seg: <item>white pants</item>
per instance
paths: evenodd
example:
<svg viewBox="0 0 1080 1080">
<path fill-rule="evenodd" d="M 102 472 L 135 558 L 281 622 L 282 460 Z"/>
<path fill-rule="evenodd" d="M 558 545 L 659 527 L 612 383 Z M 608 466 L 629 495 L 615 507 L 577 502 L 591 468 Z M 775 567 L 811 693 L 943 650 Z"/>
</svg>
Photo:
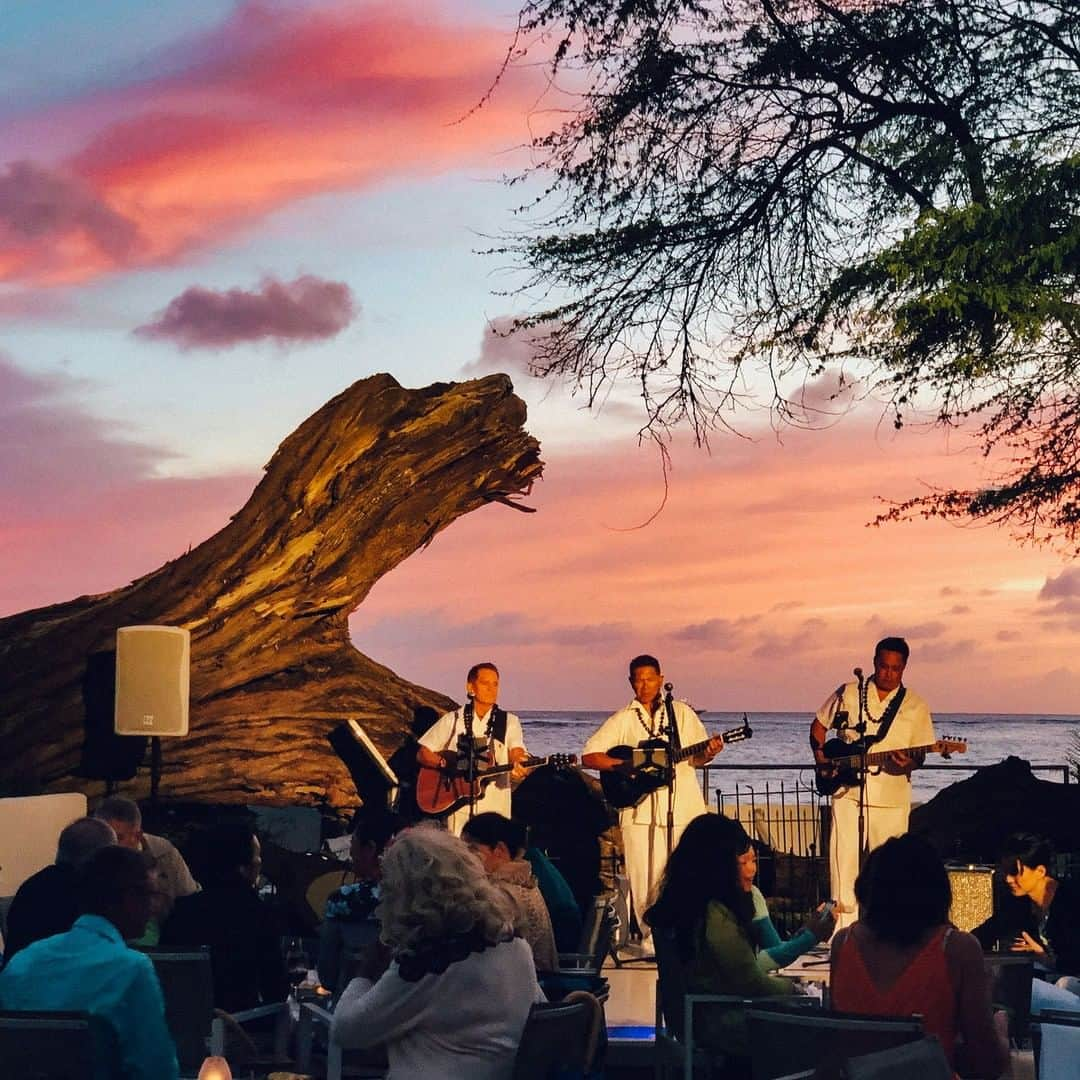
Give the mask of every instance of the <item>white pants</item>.
<svg viewBox="0 0 1080 1080">
<path fill-rule="evenodd" d="M 831 896 L 842 905 L 837 920 L 837 929 L 855 922 L 858 917 L 854 886 L 860 869 L 859 846 L 859 802 L 857 798 L 837 798 L 832 800 L 832 823 L 830 847 Z M 889 838 L 905 834 L 908 828 L 909 806 L 884 806 L 866 805 L 865 810 L 865 828 L 868 841 L 867 850 L 873 850 Z"/>
<path fill-rule="evenodd" d="M 626 823 L 621 829 L 628 878 L 630 885 L 632 907 L 645 941 L 651 938 L 651 930 L 643 917 L 651 902 L 653 889 L 659 881 L 667 861 L 667 825 L 649 825 Z M 672 839 L 672 851 L 677 844 L 687 824 L 675 821 Z"/>
</svg>

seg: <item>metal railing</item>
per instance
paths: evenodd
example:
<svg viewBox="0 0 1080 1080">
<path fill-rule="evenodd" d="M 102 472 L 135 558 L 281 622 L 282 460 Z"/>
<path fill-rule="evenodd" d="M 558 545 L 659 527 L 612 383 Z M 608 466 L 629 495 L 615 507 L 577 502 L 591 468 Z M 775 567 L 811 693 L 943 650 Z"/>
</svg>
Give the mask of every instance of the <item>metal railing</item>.
<svg viewBox="0 0 1080 1080">
<path fill-rule="evenodd" d="M 815 790 L 811 765 L 741 764 L 711 764 L 701 769 L 703 792 L 707 802 L 714 802 L 718 811 L 739 820 L 755 843 L 758 855 L 758 886 L 768 900 L 773 919 L 782 934 L 797 930 L 811 911 L 829 895 L 828 849 L 831 820 L 828 798 L 822 798 Z M 750 773 L 791 774 L 791 778 L 767 779 L 758 785 L 736 781 L 733 787 L 722 787 L 723 781 L 710 785 L 712 773 Z M 1063 783 L 1070 783 L 1069 765 L 1031 765 L 1032 770 L 1059 774 Z M 923 765 L 923 769 L 976 771 L 981 766 L 954 763 Z M 715 789 L 710 799 L 710 786 Z"/>
</svg>

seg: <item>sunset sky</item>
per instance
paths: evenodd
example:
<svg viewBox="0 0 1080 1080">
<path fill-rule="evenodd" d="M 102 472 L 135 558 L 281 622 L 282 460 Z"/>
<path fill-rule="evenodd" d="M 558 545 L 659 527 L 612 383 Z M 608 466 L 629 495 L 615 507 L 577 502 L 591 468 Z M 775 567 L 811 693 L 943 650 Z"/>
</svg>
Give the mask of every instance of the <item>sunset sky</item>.
<svg viewBox="0 0 1080 1080">
<path fill-rule="evenodd" d="M 488 332 L 525 308 L 505 262 L 476 253 L 498 232 L 519 227 L 512 210 L 530 193 L 499 182 L 527 162 L 524 143 L 553 122 L 555 105 L 538 66 L 514 71 L 484 100 L 511 41 L 517 10 L 501 0 L 406 3 L 190 0 L 41 0 L 5 6 L 0 26 L 0 499 L 0 615 L 117 587 L 212 535 L 245 500 L 277 445 L 306 417 L 352 381 L 385 370 L 410 387 L 505 369 L 524 398 L 548 468 L 527 516 L 496 505 L 461 520 L 381 581 L 351 622 L 357 647 L 411 679 L 458 697 L 465 669 L 478 658 L 499 662 L 507 707 L 608 709 L 628 698 L 624 662 L 640 650 L 659 654 L 678 694 L 711 709 L 812 710 L 888 632 L 907 635 L 914 652 L 906 680 L 940 711 L 1074 713 L 1080 570 L 1053 549 L 1023 547 L 1003 531 L 921 523 L 866 528 L 883 504 L 944 483 L 979 483 L 984 465 L 960 435 L 910 429 L 897 436 L 869 401 L 823 431 L 773 433 L 764 416 L 746 416 L 743 439 L 717 435 L 708 454 L 676 438 L 665 510 L 643 528 L 664 497 L 656 448 L 638 445 L 631 392 L 614 393 L 598 416 L 563 389 L 527 376 L 528 348 Z"/>
</svg>

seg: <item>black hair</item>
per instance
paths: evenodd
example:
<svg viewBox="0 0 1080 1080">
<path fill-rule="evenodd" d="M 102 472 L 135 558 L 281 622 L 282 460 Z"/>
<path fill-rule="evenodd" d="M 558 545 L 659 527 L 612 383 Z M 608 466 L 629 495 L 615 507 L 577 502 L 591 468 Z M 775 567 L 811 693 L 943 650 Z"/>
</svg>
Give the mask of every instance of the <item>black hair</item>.
<svg viewBox="0 0 1080 1080">
<path fill-rule="evenodd" d="M 1050 841 L 1040 835 L 1024 832 L 1019 832 L 1010 835 L 1003 844 L 999 861 L 999 865 L 1002 876 L 1015 874 L 1019 864 L 1034 869 L 1042 865 L 1049 875 L 1054 868 L 1055 860 L 1054 848 Z"/>
<path fill-rule="evenodd" d="M 751 894 L 743 888 L 738 860 L 751 846 L 751 841 L 741 824 L 721 814 L 705 813 L 689 822 L 669 859 L 661 880 L 656 901 L 644 916 L 652 927 L 674 930 L 680 954 L 687 960 L 693 952 L 695 933 L 704 920 L 709 901 L 717 901 L 729 909 L 749 941 L 752 932 L 753 904 Z"/>
<path fill-rule="evenodd" d="M 253 841 L 257 834 L 250 825 L 241 823 L 226 823 L 215 826 L 205 837 L 205 884 L 224 884 L 238 878 L 242 867 L 250 866 L 253 859 Z"/>
<path fill-rule="evenodd" d="M 655 657 L 648 654 L 640 654 L 629 661 L 629 679 L 633 680 L 635 671 L 639 668 L 644 667 L 653 667 L 659 674 L 661 670 L 660 662 Z"/>
<path fill-rule="evenodd" d="M 930 928 L 947 923 L 952 896 L 950 883 L 941 858 L 927 840 L 910 833 L 888 840 L 871 852 L 855 883 L 855 893 L 860 905 L 860 919 L 868 925 L 879 939 L 900 946 L 912 945 L 920 940 Z"/>
<path fill-rule="evenodd" d="M 139 888 L 148 889 L 148 870 L 142 853 L 113 844 L 99 849 L 83 862 L 77 871 L 76 886 L 80 909 L 84 913 L 105 916 L 116 909 L 125 890 Z"/>
<path fill-rule="evenodd" d="M 374 846 L 376 854 L 381 854 L 390 840 L 406 824 L 398 814 L 376 807 L 370 808 L 362 807 L 353 815 L 350 834 L 364 843 L 370 843 Z"/>
<path fill-rule="evenodd" d="M 881 652 L 886 651 L 899 653 L 902 657 L 905 666 L 910 656 L 910 647 L 904 638 L 894 636 L 886 637 L 879 641 L 875 647 L 874 655 L 875 663 Z"/>
<path fill-rule="evenodd" d="M 527 847 L 527 830 L 524 825 L 495 812 L 485 812 L 476 815 L 466 823 L 462 831 L 462 838 L 472 840 L 487 847 L 494 848 L 500 842 L 504 843 L 512 858 L 516 857 Z"/>
<path fill-rule="evenodd" d="M 466 680 L 467 683 L 475 682 L 481 670 L 492 670 L 498 678 L 499 672 L 495 664 L 491 662 L 481 662 L 474 665 L 469 669 Z"/>
</svg>

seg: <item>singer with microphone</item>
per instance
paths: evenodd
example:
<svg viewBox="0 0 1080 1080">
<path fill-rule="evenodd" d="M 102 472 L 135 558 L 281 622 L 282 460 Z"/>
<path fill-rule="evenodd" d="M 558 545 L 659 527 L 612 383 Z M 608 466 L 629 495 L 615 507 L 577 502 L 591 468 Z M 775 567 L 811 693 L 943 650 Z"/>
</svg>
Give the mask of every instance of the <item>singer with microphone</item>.
<svg viewBox="0 0 1080 1080">
<path fill-rule="evenodd" d="M 928 703 L 902 684 L 910 649 L 902 637 L 886 637 L 876 644 L 873 676 L 864 680 L 861 667 L 854 670 L 856 679 L 837 688 L 819 709 L 810 727 L 810 743 L 818 769 L 819 791 L 830 777 L 841 785 L 832 793 L 832 823 L 830 845 L 831 896 L 837 902 L 838 928 L 854 922 L 858 916 L 854 885 L 865 855 L 889 838 L 907 833 L 911 798 L 911 772 L 923 762 L 926 749 L 936 742 Z M 825 755 L 826 736 L 830 732 L 852 748 L 854 756 L 845 758 L 841 768 L 836 757 Z M 869 764 L 859 751 L 873 752 L 876 764 Z"/>
<path fill-rule="evenodd" d="M 672 699 L 670 683 L 664 696 L 665 683 L 658 659 L 645 654 L 634 657 L 629 664 L 629 679 L 635 699 L 609 717 L 587 741 L 583 751 L 582 766 L 602 772 L 628 769 L 632 763 L 623 758 L 610 755 L 609 749 L 659 741 L 672 749 L 701 747 L 700 751 L 678 762 L 670 772 L 667 783 L 642 796 L 639 802 L 620 808 L 619 819 L 633 910 L 642 934 L 642 945 L 647 947 L 651 931 L 644 919 L 651 891 L 665 867 L 669 850 L 674 848 L 688 823 L 708 810 L 694 768 L 708 763 L 725 746 L 721 736 L 709 737 L 700 718 L 686 703 Z"/>
<path fill-rule="evenodd" d="M 451 769 L 473 780 L 489 767 L 513 765 L 514 769 L 501 773 L 483 784 L 481 793 L 468 804 L 448 814 L 445 819 L 446 828 L 458 837 L 469 819 L 476 814 L 491 811 L 511 817 L 511 781 L 523 778 L 527 772 L 518 764 L 528 757 L 519 717 L 498 707 L 499 673 L 494 663 L 482 662 L 469 669 L 466 680 L 467 700 L 464 706 L 444 715 L 420 737 L 417 758 L 418 765 L 431 769 Z"/>
</svg>

